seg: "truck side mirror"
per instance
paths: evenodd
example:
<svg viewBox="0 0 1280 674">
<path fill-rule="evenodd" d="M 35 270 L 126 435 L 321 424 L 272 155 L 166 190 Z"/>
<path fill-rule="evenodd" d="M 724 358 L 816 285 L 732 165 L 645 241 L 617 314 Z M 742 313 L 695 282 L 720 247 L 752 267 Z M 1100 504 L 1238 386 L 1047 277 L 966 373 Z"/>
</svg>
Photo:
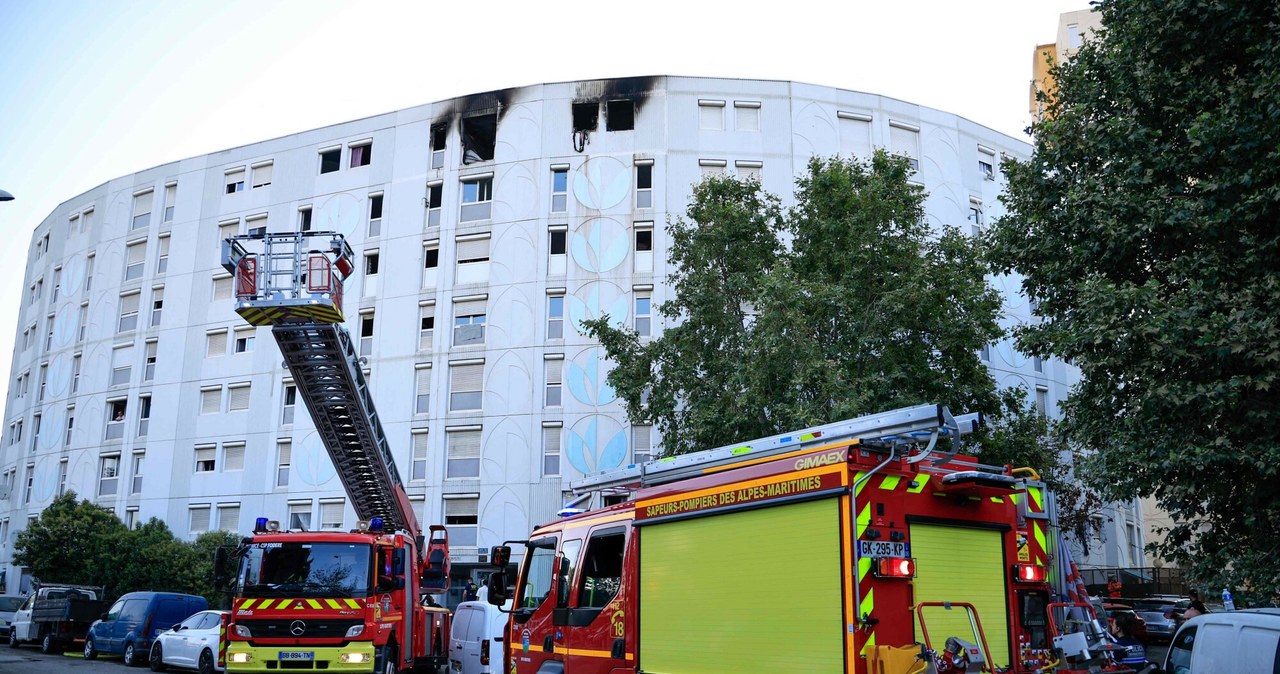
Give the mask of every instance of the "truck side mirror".
<svg viewBox="0 0 1280 674">
<path fill-rule="evenodd" d="M 228 580 L 228 561 L 229 555 L 226 546 L 218 546 L 215 551 L 214 562 L 214 585 L 220 589 L 224 588 Z"/>
<path fill-rule="evenodd" d="M 511 547 L 506 545 L 491 546 L 489 558 L 492 565 L 504 570 L 509 563 L 511 552 Z"/>
<path fill-rule="evenodd" d="M 506 590 L 507 585 L 505 571 L 500 570 L 490 574 L 486 582 L 487 592 L 487 601 L 492 605 L 500 607 L 504 604 L 507 599 Z"/>
</svg>

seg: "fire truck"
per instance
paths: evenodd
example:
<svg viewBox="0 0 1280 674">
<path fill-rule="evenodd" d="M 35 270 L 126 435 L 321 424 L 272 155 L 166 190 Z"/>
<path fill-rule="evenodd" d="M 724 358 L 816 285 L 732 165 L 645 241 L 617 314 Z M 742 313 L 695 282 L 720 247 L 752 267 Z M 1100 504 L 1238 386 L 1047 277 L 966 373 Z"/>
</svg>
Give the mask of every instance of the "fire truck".
<svg viewBox="0 0 1280 674">
<path fill-rule="evenodd" d="M 416 668 L 433 670 L 448 661 L 449 611 L 433 603 L 429 595 L 449 588 L 448 534 L 444 526 L 429 526 L 429 537 L 423 534 L 403 486 L 361 367 L 361 361 L 343 324 L 343 281 L 352 273 L 352 251 L 340 232 L 269 233 L 260 230 L 223 240 L 222 265 L 234 275 L 237 313 L 254 326 L 270 326 L 298 394 L 303 399 L 359 520 L 352 531 L 308 531 L 301 521 L 288 528 L 266 517 L 257 518 L 253 533 L 234 552 L 221 551 L 216 563 L 222 581 L 233 589 L 232 610 L 227 627 L 226 669 L 230 672 L 261 672 L 295 668 L 392 673 Z"/>
<path fill-rule="evenodd" d="M 1034 471 L 984 465 L 958 452 L 961 437 L 981 425 L 980 415 L 953 417 L 943 405 L 925 404 L 588 476 L 571 486 L 595 508 L 537 528 L 528 539 L 493 547 L 490 558 L 502 570 L 516 545 L 523 548 L 520 569 L 510 592 L 506 572 L 494 572 L 486 583 L 491 604 L 513 599 L 505 648 L 511 674 L 661 674 L 777 672 L 903 674 L 961 672 L 1126 672 L 1107 649 L 1088 649 L 1107 639 L 1083 608 L 1058 603 L 1049 582 L 1054 543 L 1052 498 Z M 1093 627 L 1089 643 L 1068 623 Z M 1070 655 L 1055 644 L 1070 637 Z"/>
</svg>

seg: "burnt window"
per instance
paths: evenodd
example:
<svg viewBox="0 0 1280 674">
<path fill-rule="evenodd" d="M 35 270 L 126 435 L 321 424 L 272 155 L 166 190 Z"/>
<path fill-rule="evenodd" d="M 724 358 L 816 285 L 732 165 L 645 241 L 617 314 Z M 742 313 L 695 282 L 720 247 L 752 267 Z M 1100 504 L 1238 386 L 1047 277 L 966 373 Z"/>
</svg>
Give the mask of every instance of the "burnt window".
<svg viewBox="0 0 1280 674">
<path fill-rule="evenodd" d="M 629 100 L 615 100 L 606 102 L 606 131 L 622 131 L 634 129 L 634 102 Z"/>
<path fill-rule="evenodd" d="M 595 131 L 598 127 L 599 106 L 597 102 L 590 102 L 588 103 L 575 103 L 572 105 L 573 121 L 573 129 L 575 132 L 582 131 Z"/>
<path fill-rule="evenodd" d="M 463 152 L 463 163 L 467 164 L 476 162 L 493 160 L 496 141 L 497 113 L 492 113 L 464 118 L 462 122 Z"/>
</svg>

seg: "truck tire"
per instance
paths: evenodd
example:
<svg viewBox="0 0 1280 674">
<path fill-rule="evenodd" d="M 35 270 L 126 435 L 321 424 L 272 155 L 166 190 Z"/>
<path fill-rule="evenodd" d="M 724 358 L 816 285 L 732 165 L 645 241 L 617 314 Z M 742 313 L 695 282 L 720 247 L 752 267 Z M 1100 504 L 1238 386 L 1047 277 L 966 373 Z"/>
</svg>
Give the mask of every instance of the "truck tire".
<svg viewBox="0 0 1280 674">
<path fill-rule="evenodd" d="M 44 637 L 41 643 L 41 652 L 45 654 L 54 654 L 61 651 L 58 650 L 58 642 L 54 634 L 48 632 Z"/>
<path fill-rule="evenodd" d="M 383 661 L 382 674 L 398 674 L 400 670 L 398 669 L 396 648 L 389 644 L 383 648 Z"/>
<path fill-rule="evenodd" d="M 16 629 L 11 624 L 9 633 L 8 644 L 10 648 L 16 648 L 19 646 L 19 642 L 16 636 Z"/>
<path fill-rule="evenodd" d="M 86 637 L 83 653 L 84 660 L 93 660 L 97 658 L 98 653 L 92 637 Z"/>
</svg>

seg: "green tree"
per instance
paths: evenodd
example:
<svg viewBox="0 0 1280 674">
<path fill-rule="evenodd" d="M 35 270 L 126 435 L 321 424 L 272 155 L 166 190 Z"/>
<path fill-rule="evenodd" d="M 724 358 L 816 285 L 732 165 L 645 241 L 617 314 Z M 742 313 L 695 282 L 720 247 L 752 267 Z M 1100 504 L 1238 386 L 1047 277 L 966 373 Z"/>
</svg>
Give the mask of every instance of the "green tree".
<svg viewBox="0 0 1280 674">
<path fill-rule="evenodd" d="M 15 545 L 14 563 L 28 568 L 33 576 L 42 582 L 102 585 L 111 580 L 116 566 L 121 558 L 130 554 L 121 544 L 127 532 L 123 523 L 112 511 L 85 500 L 77 502 L 75 492 L 68 491 L 53 500 L 29 526 L 18 534 Z"/>
<path fill-rule="evenodd" d="M 194 541 L 187 543 L 191 569 L 186 592 L 203 596 L 207 599 L 211 607 L 224 606 L 225 593 L 214 584 L 214 560 L 217 549 L 221 546 L 233 548 L 240 543 L 241 535 L 233 532 L 223 531 L 211 531 L 200 534 Z"/>
<path fill-rule="evenodd" d="M 155 591 L 188 592 L 196 585 L 193 576 L 192 564 L 194 555 L 189 546 L 181 541 L 177 540 L 165 522 L 154 517 L 125 534 L 117 545 L 118 556 L 111 574 L 110 594 L 119 595 L 127 592 L 148 590 Z"/>
<path fill-rule="evenodd" d="M 1090 451 L 1082 475 L 1109 500 L 1152 495 L 1174 523 L 1150 548 L 1212 587 L 1231 586 L 1249 602 L 1280 595 L 1280 500 L 1268 486 L 1280 467 L 1280 204 L 1280 10 L 1276 4 L 1239 0 L 1111 0 L 1100 4 L 1104 28 L 1066 63 L 1054 67 L 1057 91 L 1046 99 L 1047 119 L 1032 126 L 1036 141 L 1029 161 L 1006 163 L 1008 216 L 993 225 L 990 244 L 994 272 L 1019 272 L 1042 320 L 1018 330 L 1019 348 L 1038 355 L 1058 355 L 1081 367 L 1082 379 L 1064 406 L 1064 437 Z"/>
<path fill-rule="evenodd" d="M 643 343 L 632 330 L 613 326 L 608 316 L 583 324 L 601 342 L 615 366 L 608 376 L 634 423 L 655 423 L 663 434 L 666 453 L 679 454 L 901 406 L 937 401 L 957 411 L 994 410 L 997 400 L 994 383 L 976 353 L 1002 333 L 996 321 L 1001 304 L 999 295 L 985 281 L 985 263 L 978 247 L 951 228 L 935 237 L 923 220 L 923 189 L 908 182 L 908 161 L 880 151 L 869 160 L 815 157 L 797 183 L 796 206 L 786 210 L 756 182 L 712 177 L 695 186 L 686 217 L 669 223 L 672 299 L 656 307 L 667 325 L 661 337 Z"/>
</svg>

